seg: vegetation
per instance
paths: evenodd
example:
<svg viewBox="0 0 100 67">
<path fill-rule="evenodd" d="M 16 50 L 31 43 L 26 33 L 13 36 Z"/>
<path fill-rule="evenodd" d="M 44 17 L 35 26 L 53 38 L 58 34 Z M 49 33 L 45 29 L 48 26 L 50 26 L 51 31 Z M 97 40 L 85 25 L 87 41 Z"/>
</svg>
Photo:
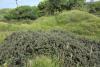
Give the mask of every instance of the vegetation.
<svg viewBox="0 0 100 67">
<path fill-rule="evenodd" d="M 36 57 L 34 61 L 33 59 L 32 66 L 33 67 L 59 67 L 58 61 L 59 62 L 57 58 L 52 58 L 44 56 L 38 56 L 40 57 Z M 45 60 L 45 61 L 44 62 L 44 60 Z"/>
<path fill-rule="evenodd" d="M 20 20 L 27 19 L 33 20 L 37 18 L 37 13 L 34 12 L 36 11 L 34 7 L 34 10 L 32 7 L 28 6 L 20 6 L 22 7 L 18 7 L 14 9 L 9 12 L 7 12 L 9 13 L 4 16 L 6 18 L 4 19 L 10 20 L 14 20 L 12 19 L 16 20 Z"/>
<path fill-rule="evenodd" d="M 41 11 L 43 12 L 41 13 L 47 13 L 45 14 L 51 15 L 55 14 L 57 12 L 61 12 L 63 10 L 70 10 L 76 7 L 79 8 L 79 7 L 83 7 L 83 6 L 85 2 L 84 0 L 47 0 L 43 2 L 41 2 L 38 6 L 38 7 L 40 10 Z"/>
<path fill-rule="evenodd" d="M 0 9 L 0 21 L 4 20 L 4 15 L 5 15 L 12 9 Z"/>
<path fill-rule="evenodd" d="M 94 14 L 98 16 L 100 16 L 100 1 L 92 3 L 87 3 L 87 4 L 89 8 L 89 12 Z"/>
<path fill-rule="evenodd" d="M 3 17 L 8 20 L 25 20 L 29 19 L 30 20 L 34 20 L 39 17 L 46 15 L 53 15 L 64 10 L 69 10 L 76 9 L 84 11 L 87 11 L 91 13 L 95 13 L 95 14 L 99 15 L 99 4 L 100 2 L 90 3 L 85 3 L 85 1 L 83 0 L 46 0 L 42 2 L 41 1 L 37 8 L 35 5 L 34 7 L 26 6 L 21 6 L 16 8 L 9 11 L 5 14 L 4 12 L 3 14 L 5 15 L 1 15 L 1 17 Z M 17 0 L 16 0 L 16 4 L 17 2 Z M 2 11 L 0 12 L 2 13 Z"/>
<path fill-rule="evenodd" d="M 42 17 L 36 20 L 31 22 L 31 24 L 30 22 L 28 21 L 25 23 L 24 24 L 17 21 L 17 22 L 14 23 L 16 24 L 0 22 L 0 26 L 1 36 L 3 35 L 4 37 L 1 37 L 0 40 L 2 41 L 5 37 L 6 36 L 9 36 L 5 34 L 2 33 L 11 33 L 15 31 L 19 31 L 32 30 L 45 30 L 54 29 L 58 28 L 56 29 L 61 29 L 71 32 L 76 33 L 74 34 L 78 35 L 82 37 L 85 37 L 89 39 L 98 40 L 100 40 L 100 36 L 99 32 L 100 34 L 99 28 L 100 30 L 100 22 L 99 24 L 100 20 L 99 17 L 97 17 L 93 15 L 86 12 L 75 10 L 71 10 L 73 11 L 65 11 L 58 15 L 46 17 L 47 16 L 43 17 Z M 26 24 L 29 22 L 30 24 Z"/>
<path fill-rule="evenodd" d="M 4 43 L 0 47 L 0 58 L 1 62 L 0 63 L 2 64 L 6 62 L 11 66 L 9 67 L 14 67 L 19 65 L 19 66 L 23 67 L 23 64 L 24 66 L 26 62 L 27 64 L 27 60 L 33 57 L 33 58 L 40 55 L 43 55 L 51 57 L 51 58 L 55 56 L 59 59 L 61 67 L 67 67 L 65 66 L 70 67 L 76 67 L 77 65 L 83 67 L 88 66 L 95 67 L 93 66 L 98 66 L 100 61 L 98 60 L 100 60 L 98 56 L 100 48 L 99 47 L 100 43 L 98 42 L 80 39 L 77 38 L 72 35 L 74 34 L 68 33 L 67 33 L 63 31 L 54 30 L 54 31 L 45 32 L 41 31 L 37 32 L 36 31 L 34 32 L 28 31 L 30 32 L 16 32 L 11 35 L 5 39 Z"/>
<path fill-rule="evenodd" d="M 100 14 L 99 8 L 100 2 L 93 2 L 85 3 L 85 1 L 83 0 L 45 0 L 41 2 L 40 2 L 38 6 L 19 6 L 18 1 L 19 0 L 15 0 L 17 7 L 18 8 L 8 9 L 0 9 L 0 67 L 100 67 L 100 20 L 99 14 Z"/>
</svg>

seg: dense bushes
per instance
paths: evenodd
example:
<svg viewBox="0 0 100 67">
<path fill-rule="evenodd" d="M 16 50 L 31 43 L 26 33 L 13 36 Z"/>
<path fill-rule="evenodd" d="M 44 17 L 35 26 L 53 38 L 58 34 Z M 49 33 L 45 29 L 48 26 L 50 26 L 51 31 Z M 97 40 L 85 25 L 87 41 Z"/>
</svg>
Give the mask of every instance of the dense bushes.
<svg viewBox="0 0 100 67">
<path fill-rule="evenodd" d="M 0 20 L 4 20 L 4 15 L 5 15 L 12 9 L 0 9 Z"/>
<path fill-rule="evenodd" d="M 53 30 L 55 31 L 42 32 L 44 31 L 31 32 L 33 31 L 23 32 L 16 32 L 11 35 L 5 39 L 4 43 L 1 45 L 0 46 L 0 62 L 1 64 L 5 63 L 5 62 L 9 64 L 9 67 L 16 67 L 16 65 L 18 65 L 22 67 L 24 66 L 25 67 L 24 64 L 27 63 L 27 59 L 31 58 L 32 56 L 32 58 L 37 56 L 42 55 L 53 57 L 54 56 L 58 57 L 61 66 L 59 67 L 99 67 L 100 65 L 100 57 L 99 59 L 100 53 L 99 54 L 100 50 L 100 46 L 99 48 L 100 42 L 91 41 L 83 39 L 79 39 L 75 37 L 69 33 L 63 32 L 65 31 L 61 31 Z"/>
<path fill-rule="evenodd" d="M 39 6 L 38 4 L 38 7 L 40 11 L 41 15 L 54 15 L 55 12 L 60 11 L 61 11 L 61 4 L 60 6 L 61 0 L 47 0 L 43 2 L 40 2 Z"/>
<path fill-rule="evenodd" d="M 90 13 L 94 14 L 98 16 L 100 16 L 100 1 L 96 1 L 98 2 L 87 3 L 88 8 Z"/>
<path fill-rule="evenodd" d="M 64 9 L 70 10 L 76 7 L 78 8 L 83 6 L 85 2 L 85 0 L 62 0 L 61 6 L 63 10 Z"/>
<path fill-rule="evenodd" d="M 22 6 L 18 7 L 14 9 L 9 12 L 7 12 L 9 13 L 4 16 L 6 18 L 4 19 L 11 20 L 22 20 L 23 19 L 24 20 L 29 19 L 33 20 L 37 18 L 38 16 L 37 11 L 36 13 L 37 8 L 28 6 Z"/>
<path fill-rule="evenodd" d="M 91 2 L 93 3 L 89 2 L 88 3 L 86 2 L 84 1 L 86 0 L 47 0 L 43 2 L 40 2 L 40 4 L 38 6 L 39 9 L 43 16 L 44 15 L 52 15 L 58 13 L 56 12 L 60 12 L 64 10 L 71 10 L 75 9 L 85 11 L 92 13 L 96 13 L 96 12 L 100 11 L 100 7 L 98 6 L 100 6 L 100 2 L 99 1 L 97 2 Z M 98 13 L 97 12 L 97 14 L 98 14 Z"/>
<path fill-rule="evenodd" d="M 64 10 L 71 10 L 77 8 L 77 9 L 82 8 L 83 8 L 84 4 L 85 4 L 85 0 L 47 0 L 43 2 L 39 2 L 41 3 L 38 5 L 39 10 L 44 14 L 42 15 L 53 15 L 57 13 L 58 12 L 60 12 Z"/>
<path fill-rule="evenodd" d="M 100 1 L 96 1 L 98 2 L 88 3 L 87 3 L 89 10 L 90 8 L 90 13 L 95 13 L 99 11 L 100 11 Z"/>
<path fill-rule="evenodd" d="M 40 11 L 39 10 L 40 16 L 43 16 L 47 14 L 46 12 L 47 8 L 46 10 L 47 4 L 47 2 L 40 2 L 38 6 L 38 8 Z"/>
</svg>

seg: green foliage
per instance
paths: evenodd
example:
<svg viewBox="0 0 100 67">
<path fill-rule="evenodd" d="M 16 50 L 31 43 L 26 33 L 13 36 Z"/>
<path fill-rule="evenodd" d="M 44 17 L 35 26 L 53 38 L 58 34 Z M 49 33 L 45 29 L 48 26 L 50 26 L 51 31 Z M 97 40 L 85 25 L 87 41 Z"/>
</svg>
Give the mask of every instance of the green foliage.
<svg viewBox="0 0 100 67">
<path fill-rule="evenodd" d="M 30 8 L 34 9 L 33 10 L 34 14 L 36 17 L 37 18 L 40 16 L 39 9 L 37 6 L 34 6 Z"/>
<path fill-rule="evenodd" d="M 0 42 L 2 42 L 6 36 L 5 32 L 6 34 L 6 31 L 8 35 L 9 35 L 8 31 L 9 32 L 11 33 L 15 31 L 19 31 L 34 30 L 44 30 L 46 31 L 52 29 L 63 29 L 67 31 L 75 33 L 77 35 L 82 36 L 80 37 L 85 37 L 89 39 L 98 40 L 100 40 L 100 18 L 96 16 L 86 12 L 77 10 L 73 10 L 71 11 L 65 11 L 59 14 L 60 15 L 52 16 L 47 16 L 41 17 L 34 21 L 26 21 L 25 23 L 22 21 L 16 21 L 15 24 L 11 24 L 14 22 L 10 23 L 7 22 L 9 21 L 4 22 L 0 22 L 0 37 L 1 35 L 0 40 Z M 31 24 L 26 24 L 29 23 Z"/>
<path fill-rule="evenodd" d="M 57 16 L 56 15 L 56 19 L 58 23 L 58 24 L 62 25 L 63 29 L 67 30 L 65 31 L 70 31 L 76 34 L 77 36 L 77 34 L 82 36 L 83 37 L 90 38 L 88 39 L 100 40 L 100 39 L 98 39 L 100 35 L 99 36 L 100 32 L 99 30 L 100 28 L 100 18 L 88 13 L 88 12 L 79 11 L 75 10 L 71 10 L 73 11 L 64 12 L 60 14 Z"/>
<path fill-rule="evenodd" d="M 90 41 L 85 39 L 77 38 L 72 34 L 71 33 L 67 33 L 63 31 L 54 30 L 52 31 L 45 32 L 41 31 L 33 32 L 32 31 L 24 32 L 16 32 L 11 35 L 5 39 L 4 43 L 0 46 L 0 63 L 2 64 L 6 62 L 9 64 L 9 67 L 16 67 L 16 65 L 18 65 L 22 67 L 24 66 L 25 67 L 24 65 L 29 58 L 33 58 L 40 55 L 43 55 L 51 57 L 56 56 L 59 60 L 60 67 L 77 67 L 75 66 L 84 67 L 92 67 L 96 66 L 95 67 L 99 66 L 100 59 L 98 55 L 100 55 L 99 50 L 100 52 L 100 46 L 99 48 L 100 42 Z"/>
<path fill-rule="evenodd" d="M 12 10 L 7 14 L 4 16 L 7 20 L 21 20 L 24 19 L 22 20 L 29 19 L 33 20 L 37 18 L 37 12 L 34 11 L 38 10 L 34 7 L 26 6 L 22 6 L 18 7 Z M 34 8 L 34 9 L 33 10 L 33 8 Z"/>
<path fill-rule="evenodd" d="M 9 35 L 10 35 L 11 32 L 9 31 L 10 32 L 5 31 L 7 32 L 0 32 L 0 43 L 4 41 L 5 38 Z"/>
<path fill-rule="evenodd" d="M 60 6 L 61 0 L 46 0 L 48 1 L 40 2 L 40 5 L 39 3 L 38 7 L 40 10 L 43 16 L 44 15 L 53 15 L 55 12 L 60 11 L 61 11 L 61 4 Z"/>
<path fill-rule="evenodd" d="M 96 22 L 94 21 L 99 22 L 100 22 L 99 18 L 98 18 L 95 16 L 91 14 L 90 14 L 87 12 L 80 11 L 76 10 L 71 10 L 73 11 L 65 12 L 64 12 L 56 16 L 56 20 L 60 23 L 67 23 L 71 22 L 76 23 L 74 22 L 79 22 L 79 23 L 84 21 L 89 23 L 90 22 Z"/>
<path fill-rule="evenodd" d="M 99 11 L 100 11 L 100 1 L 96 1 L 98 2 L 88 3 L 87 2 L 88 8 L 91 10 L 88 12 L 92 13 L 95 13 Z M 99 14 L 100 16 L 100 13 Z"/>
<path fill-rule="evenodd" d="M 65 9 L 70 10 L 74 8 L 75 7 L 82 7 L 85 1 L 86 0 L 62 0 L 62 8 Z"/>
<path fill-rule="evenodd" d="M 100 1 L 96 1 L 98 2 L 91 3 L 93 4 L 95 8 L 100 8 L 99 5 L 100 7 Z"/>
<path fill-rule="evenodd" d="M 34 30 L 44 30 L 46 31 L 52 29 L 63 29 L 67 31 L 75 33 L 77 35 L 82 36 L 80 37 L 85 37 L 89 39 L 98 40 L 100 40 L 100 18 L 96 16 L 86 12 L 77 10 L 73 10 L 71 11 L 64 11 L 58 15 L 54 16 L 47 16 L 41 17 L 34 21 L 25 21 L 27 22 L 20 21 L 16 21 L 15 24 L 11 24 L 14 22 L 10 23 L 7 22 L 9 21 L 4 22 L 0 22 L 0 41 L 1 43 L 8 34 L 9 36 L 9 32 L 11 33 L 15 31 L 19 31 Z M 26 24 L 29 23 L 31 24 Z"/>
<path fill-rule="evenodd" d="M 0 9 L 0 19 L 1 21 L 4 20 L 4 15 L 5 15 L 11 10 L 13 9 Z"/>
<path fill-rule="evenodd" d="M 52 14 L 50 15 L 55 14 L 53 13 L 59 11 L 60 13 L 61 10 L 61 3 L 60 5 L 61 1 L 62 0 L 48 0 L 48 7 L 47 5 L 48 10 L 47 8 L 49 14 Z"/>
<path fill-rule="evenodd" d="M 38 7 L 40 11 L 38 12 L 40 12 L 40 16 L 43 16 L 47 14 L 46 9 L 47 11 L 47 1 L 43 2 L 40 2 L 38 6 Z"/>
<path fill-rule="evenodd" d="M 77 7 L 77 9 L 81 8 L 82 11 L 83 8 L 82 7 L 86 8 L 84 6 L 85 1 L 83 0 L 46 0 L 48 1 L 41 2 L 38 6 L 38 7 L 40 10 L 41 11 L 43 12 L 41 13 L 46 13 L 46 14 L 53 15 L 57 12 L 60 12 L 67 9 L 67 10 L 76 9 Z M 44 14 L 43 14 L 43 15 L 44 15 Z"/>
<path fill-rule="evenodd" d="M 44 56 L 38 56 L 32 61 L 31 62 L 32 65 L 30 66 L 35 67 L 59 67 L 59 62 L 57 58 L 51 58 Z"/>
</svg>

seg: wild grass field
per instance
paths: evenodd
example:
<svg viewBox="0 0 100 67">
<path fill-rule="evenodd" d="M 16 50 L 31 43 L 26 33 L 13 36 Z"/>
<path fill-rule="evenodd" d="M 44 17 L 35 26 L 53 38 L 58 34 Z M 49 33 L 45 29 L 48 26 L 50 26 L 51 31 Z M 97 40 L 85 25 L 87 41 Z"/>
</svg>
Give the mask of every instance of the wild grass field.
<svg viewBox="0 0 100 67">
<path fill-rule="evenodd" d="M 28 22 L 26 23 L 20 23 L 17 21 L 14 23 L 10 23 L 6 21 L 7 22 L 1 21 L 0 24 L 0 42 L 2 42 L 5 38 L 6 37 L 12 33 L 16 31 L 22 31 L 33 30 L 31 31 L 38 30 L 44 30 L 57 29 L 61 29 L 66 31 L 71 32 L 77 35 L 78 36 L 83 37 L 87 37 L 85 38 L 96 40 L 100 40 L 100 17 L 94 16 L 96 15 L 89 14 L 89 13 L 77 10 L 73 10 L 69 11 L 64 11 L 61 13 L 57 15 L 53 16 L 47 16 L 41 17 L 38 19 L 34 21 L 30 21 L 32 22 L 28 24 Z"/>
</svg>

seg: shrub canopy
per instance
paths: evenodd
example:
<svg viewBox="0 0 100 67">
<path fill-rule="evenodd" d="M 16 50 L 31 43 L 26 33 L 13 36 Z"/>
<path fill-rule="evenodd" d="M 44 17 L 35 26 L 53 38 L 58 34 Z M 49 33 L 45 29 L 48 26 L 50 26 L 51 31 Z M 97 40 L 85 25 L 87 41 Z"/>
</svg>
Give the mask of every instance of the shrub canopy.
<svg viewBox="0 0 100 67">
<path fill-rule="evenodd" d="M 35 12 L 36 10 L 32 8 L 34 7 L 27 6 L 22 6 L 18 7 L 14 9 L 9 12 L 7 12 L 9 13 L 4 16 L 7 20 L 13 20 L 11 19 L 18 20 L 25 19 L 23 20 L 28 19 L 29 19 L 33 20 L 37 18 L 37 12 Z"/>
<path fill-rule="evenodd" d="M 52 15 L 56 13 L 56 12 L 60 12 L 64 10 L 70 10 L 76 7 L 79 8 L 83 7 L 83 6 L 85 2 L 85 0 L 45 0 L 47 1 L 40 2 L 40 5 L 39 3 L 38 7 L 42 13 L 48 14 L 48 15 Z M 44 15 L 45 14 L 43 14 L 43 15 Z"/>
<path fill-rule="evenodd" d="M 87 4 L 90 11 L 88 12 L 93 13 L 99 12 L 98 14 L 100 15 L 100 12 L 99 13 L 100 10 L 100 1 L 96 1 L 98 2 L 88 3 Z"/>
<path fill-rule="evenodd" d="M 61 64 L 59 65 L 63 65 L 60 67 L 76 67 L 78 65 L 80 67 L 95 67 L 93 66 L 98 67 L 100 64 L 100 49 L 99 45 L 100 47 L 100 42 L 90 41 L 85 39 L 81 39 L 74 37 L 71 33 L 67 33 L 63 31 L 59 31 L 56 30 L 47 32 L 40 31 L 34 32 L 30 31 L 26 32 L 16 32 L 11 35 L 5 39 L 4 43 L 1 45 L 0 46 L 0 63 L 2 64 L 6 62 L 8 62 L 12 65 L 9 67 L 15 67 L 16 65 L 20 65 L 22 67 L 26 62 L 28 58 L 33 57 L 37 57 L 35 56 L 39 55 L 37 56 L 42 55 L 53 57 L 54 56 L 58 57 Z"/>
</svg>

